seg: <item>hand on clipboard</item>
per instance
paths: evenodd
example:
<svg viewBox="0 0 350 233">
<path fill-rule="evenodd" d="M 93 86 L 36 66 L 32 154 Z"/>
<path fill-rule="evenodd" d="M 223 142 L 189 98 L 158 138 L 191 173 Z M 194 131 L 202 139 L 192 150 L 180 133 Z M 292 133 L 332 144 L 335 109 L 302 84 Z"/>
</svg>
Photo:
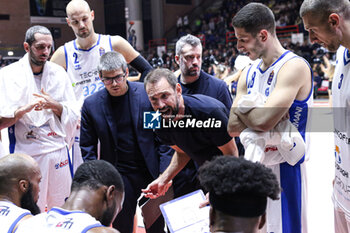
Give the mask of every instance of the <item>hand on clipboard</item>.
<svg viewBox="0 0 350 233">
<path fill-rule="evenodd" d="M 173 199 L 174 195 L 172 185 L 165 194 L 165 195 L 159 197 L 155 199 L 151 199 L 144 196 L 144 194 L 141 194 L 140 198 L 138 200 L 138 204 L 141 210 L 141 214 L 142 214 L 145 227 L 147 229 L 152 226 L 152 225 L 161 215 L 160 205 Z"/>
</svg>

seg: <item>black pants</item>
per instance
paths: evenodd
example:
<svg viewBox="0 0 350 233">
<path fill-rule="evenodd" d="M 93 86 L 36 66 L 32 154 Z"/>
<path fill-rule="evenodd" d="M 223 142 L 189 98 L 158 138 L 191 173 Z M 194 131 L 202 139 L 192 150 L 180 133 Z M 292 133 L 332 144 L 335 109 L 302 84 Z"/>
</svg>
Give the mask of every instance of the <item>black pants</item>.
<svg viewBox="0 0 350 233">
<path fill-rule="evenodd" d="M 141 193 L 141 189 L 146 188 L 148 184 L 154 180 L 150 174 L 147 170 L 142 169 L 134 170 L 126 172 L 124 171 L 120 171 L 124 182 L 125 190 L 125 197 L 123 205 L 123 209 L 121 211 L 117 216 L 113 223 L 113 227 L 118 230 L 122 233 L 132 233 L 133 229 L 134 217 L 136 210 L 137 200 Z M 148 233 L 164 233 L 164 221 L 161 215 L 156 221 L 150 228 L 145 231 Z"/>
</svg>

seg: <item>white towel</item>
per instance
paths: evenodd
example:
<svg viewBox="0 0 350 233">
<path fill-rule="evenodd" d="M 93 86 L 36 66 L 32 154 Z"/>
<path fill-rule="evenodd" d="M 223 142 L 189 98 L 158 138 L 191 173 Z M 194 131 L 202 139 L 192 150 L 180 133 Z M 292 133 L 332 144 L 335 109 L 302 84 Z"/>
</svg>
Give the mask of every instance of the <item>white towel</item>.
<svg viewBox="0 0 350 233">
<path fill-rule="evenodd" d="M 266 132 L 258 132 L 249 128 L 247 128 L 241 132 L 240 137 L 241 142 L 245 148 L 245 159 L 255 162 L 261 162 L 268 165 L 275 164 L 280 162 L 280 158 L 265 157 L 265 148 L 268 146 L 272 146 L 280 144 L 281 140 L 281 134 L 273 130 Z"/>
<path fill-rule="evenodd" d="M 74 93 L 69 81 L 68 75 L 63 68 L 54 63 L 47 61 L 44 66 L 41 83 L 41 87 L 55 100 L 63 105 L 63 110 L 60 118 L 55 115 L 52 110 L 32 111 L 24 115 L 22 119 L 25 123 L 39 127 L 46 123 L 50 124 L 51 129 L 55 131 L 59 136 L 66 137 L 67 140 L 70 140 L 74 133 L 78 120 L 80 117 L 80 111 L 76 102 Z M 15 112 L 18 108 L 30 103 L 36 98 L 32 95 L 37 92 L 37 90 L 32 70 L 30 66 L 28 54 L 27 54 L 17 62 L 5 67 L 0 70 L 0 117 L 13 118 Z"/>
<path fill-rule="evenodd" d="M 287 162 L 291 165 L 295 165 L 304 155 L 306 151 L 305 141 L 303 139 L 301 135 L 294 125 L 288 120 L 286 120 L 277 124 L 275 128 L 276 131 L 281 132 L 281 141 L 279 145 L 277 145 L 278 150 L 281 154 L 282 156 L 285 160 Z"/>
<path fill-rule="evenodd" d="M 254 162 L 261 162 L 265 164 L 271 164 L 283 162 L 287 162 L 291 165 L 295 165 L 303 156 L 305 153 L 305 143 L 301 135 L 292 123 L 288 120 L 285 120 L 278 123 L 275 128 L 267 132 L 259 132 L 249 129 L 245 129 L 240 136 L 241 141 L 245 148 L 245 158 Z M 266 100 L 266 97 L 260 93 L 256 92 L 242 96 L 238 102 L 238 110 L 243 113 L 247 113 L 252 109 L 258 107 L 263 107 Z M 276 146 L 281 155 L 282 158 L 275 158 L 273 157 L 269 158 L 265 156 L 265 148 L 268 146 Z"/>
</svg>

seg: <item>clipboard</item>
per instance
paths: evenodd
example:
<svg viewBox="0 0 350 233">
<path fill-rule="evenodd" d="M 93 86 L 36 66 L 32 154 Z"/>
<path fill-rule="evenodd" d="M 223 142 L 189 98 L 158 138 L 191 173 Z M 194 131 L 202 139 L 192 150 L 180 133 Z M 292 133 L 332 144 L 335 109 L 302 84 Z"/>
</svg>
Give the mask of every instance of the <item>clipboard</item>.
<svg viewBox="0 0 350 233">
<path fill-rule="evenodd" d="M 141 210 L 141 214 L 143 217 L 143 221 L 146 229 L 150 228 L 155 221 L 161 216 L 161 211 L 159 207 L 161 204 L 169 201 L 173 199 L 174 197 L 173 187 L 171 186 L 165 194 L 165 195 L 159 197 L 155 199 L 151 199 L 147 198 L 142 195 L 138 200 L 139 206 Z"/>
<path fill-rule="evenodd" d="M 206 200 L 205 196 L 202 190 L 198 190 L 180 197 L 160 205 L 160 209 L 162 213 L 168 227 L 171 233 L 192 233 L 194 232 L 209 233 L 209 213 L 210 207 L 208 206 L 199 209 L 199 204 Z"/>
</svg>

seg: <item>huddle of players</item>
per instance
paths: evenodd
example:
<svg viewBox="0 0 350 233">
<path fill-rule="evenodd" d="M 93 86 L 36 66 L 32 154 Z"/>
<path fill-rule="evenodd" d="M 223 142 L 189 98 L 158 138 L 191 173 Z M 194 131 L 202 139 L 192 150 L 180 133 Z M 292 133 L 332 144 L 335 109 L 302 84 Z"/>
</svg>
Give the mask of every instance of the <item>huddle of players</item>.
<svg viewBox="0 0 350 233">
<path fill-rule="evenodd" d="M 305 109 L 310 101 L 312 87 L 311 72 L 305 61 L 282 48 L 275 34 L 273 14 L 269 9 L 261 4 L 251 3 L 240 10 L 234 18 L 233 22 L 238 40 L 238 48 L 249 55 L 252 60 L 261 58 L 248 69 L 246 69 L 238 85 L 238 100 L 241 95 L 255 91 L 263 92 L 268 98 L 265 107 L 277 107 L 281 108 L 255 109 L 246 114 L 241 114 L 232 108 L 228 126 L 231 136 L 235 136 L 247 127 L 264 131 L 268 130 L 281 120 L 288 111 L 292 122 L 295 108 L 300 107 Z M 263 166 L 232 157 L 219 157 L 210 162 L 206 163 L 192 155 L 185 145 L 179 146 L 173 142 L 168 142 L 175 146 L 175 165 L 169 166 L 163 175 L 149 185 L 144 191 L 151 198 L 164 194 L 170 181 L 186 164 L 190 158 L 204 165 L 199 171 L 199 179 L 202 186 L 210 192 L 209 199 L 212 206 L 210 218 L 212 232 L 231 232 L 235 231 L 252 232 L 263 225 L 266 205 L 277 206 L 266 199 L 270 197 L 273 201 L 278 198 L 279 186 L 275 176 Z M 116 169 L 106 162 L 93 161 L 82 164 L 74 176 L 71 194 L 62 208 L 54 208 L 48 212 L 57 222 L 53 221 L 47 224 L 65 228 L 71 228 L 79 225 L 74 223 L 73 218 L 64 218 L 71 214 L 76 214 L 77 222 L 91 218 L 83 212 L 88 213 L 106 226 L 110 224 L 120 210 L 124 198 L 123 183 Z M 303 159 L 295 167 L 284 163 L 268 165 L 275 171 L 278 167 L 278 177 L 289 176 L 301 178 L 296 183 L 294 179 L 281 184 L 283 191 L 280 198 L 282 202 L 286 199 L 295 198 L 300 201 L 292 204 L 285 210 L 283 206 L 277 207 L 288 212 L 295 203 L 299 213 L 297 218 L 292 216 L 288 219 L 282 219 L 276 226 L 269 224 L 266 231 L 282 232 L 286 225 L 292 224 L 292 232 L 307 232 L 304 211 L 301 201 L 305 192 L 303 185 L 304 178 L 303 171 Z M 5 194 L 1 195 L 2 200 L 9 201 L 13 204 L 30 209 L 35 214 L 38 210 L 33 203 L 37 200 L 38 186 L 40 179 L 40 170 L 34 165 L 30 169 L 28 162 L 20 168 L 16 167 L 17 162 L 13 162 L 13 166 L 8 166 L 15 176 L 6 182 L 15 182 L 15 188 L 12 194 L 7 188 Z M 330 49 L 337 48 L 341 44 L 347 47 L 346 43 L 335 37 L 328 40 L 323 37 L 328 32 L 338 28 L 321 31 L 316 30 L 318 21 L 308 17 L 314 14 L 312 9 L 323 9 L 310 1 L 304 1 L 301 12 L 302 19 L 307 23 L 305 27 L 310 31 L 310 38 L 315 42 L 322 42 Z M 154 110 L 162 108 L 153 104 L 152 100 L 158 103 L 156 87 L 166 80 L 165 86 L 169 84 L 173 95 L 180 100 L 180 105 L 185 109 L 190 101 L 185 98 L 181 99 L 181 90 L 176 83 L 171 87 L 172 78 L 166 79 L 167 72 L 152 71 L 146 79 L 146 90 Z M 235 172 L 249 170 L 251 166 L 257 166 L 257 171 L 267 175 L 249 174 L 262 179 L 255 184 L 249 185 L 248 180 L 239 181 Z M 338 9 L 349 10 L 349 3 L 342 1 L 337 1 L 334 8 L 336 13 L 330 14 L 330 24 L 339 27 L 339 16 L 343 17 L 343 12 Z M 250 231 L 246 229 L 237 229 L 239 224 L 234 224 L 237 217 L 238 222 L 254 218 L 254 224 L 244 224 L 245 227 L 254 226 Z M 8 211 L 15 206 L 5 205 L 1 206 L 0 215 L 7 216 L 20 210 Z M 107 231 L 115 231 L 110 228 L 105 228 L 95 221 L 88 231 L 95 232 L 100 228 Z M 338 84 L 338 90 L 347 83 L 344 75 L 340 75 L 341 79 Z M 18 158 L 30 159 L 23 155 L 13 156 L 4 157 L 9 161 Z M 107 183 L 103 183 L 101 173 L 106 172 L 113 180 L 105 178 Z M 1 190 L 14 184 L 4 182 L 0 183 Z M 255 24 L 257 15 L 264 26 L 260 28 Z M 227 218 L 227 222 L 217 229 L 219 220 Z M 169 107 L 164 114 L 182 110 Z M 88 199 L 90 203 L 76 203 L 76 199 Z M 16 174 L 15 169 L 24 172 L 29 169 L 31 174 Z M 306 121 L 298 130 L 305 133 Z M 231 190 L 232 184 L 241 184 L 236 190 Z M 41 214 L 26 223 L 38 221 Z M 195 67 L 190 72 L 197 73 L 201 68 Z M 299 193 L 289 192 L 288 189 L 299 189 Z M 227 183 L 220 184 L 228 173 Z M 253 12 L 254 20 L 246 16 Z M 347 150 L 340 139 L 341 149 Z M 340 197 L 335 196 L 335 201 L 341 203 Z M 343 213 L 343 220 L 339 220 L 346 225 L 346 221 Z M 198 57 L 185 57 L 184 61 Z M 289 75 L 291 69 L 299 71 Z M 26 228 L 24 224 L 18 230 L 18 232 Z M 224 155 L 225 149 L 218 147 Z M 269 223 L 269 214 L 274 215 L 268 211 L 267 218 Z M 14 228 L 16 224 L 11 224 L 10 229 Z M 238 207 L 233 211 L 231 206 Z M 109 166 L 113 172 L 105 168 Z M 28 215 L 27 211 L 20 215 Z M 212 174 L 217 174 L 210 179 Z M 260 194 L 257 190 L 262 190 Z"/>
<path fill-rule="evenodd" d="M 32 157 L 24 154 L 10 154 L 0 159 L 0 214 L 1 232 L 17 232 L 21 233 L 32 232 L 80 232 L 97 233 L 120 232 L 113 228 L 109 227 L 122 208 L 125 193 L 122 177 L 113 165 L 103 160 L 95 160 L 86 162 L 79 166 L 74 176 L 71 188 L 71 193 L 62 207 L 54 207 L 47 212 L 41 213 L 36 203 L 39 192 L 38 184 L 42 178 L 38 165 Z M 280 189 L 276 177 L 271 170 L 260 164 L 251 162 L 244 159 L 228 156 L 219 156 L 204 164 L 199 171 L 199 179 L 203 187 L 210 192 L 211 209 L 210 214 L 211 232 L 253 232 L 265 224 L 265 211 L 268 197 L 275 199 L 278 198 Z M 254 203 L 247 206 L 247 203 Z"/>
</svg>

